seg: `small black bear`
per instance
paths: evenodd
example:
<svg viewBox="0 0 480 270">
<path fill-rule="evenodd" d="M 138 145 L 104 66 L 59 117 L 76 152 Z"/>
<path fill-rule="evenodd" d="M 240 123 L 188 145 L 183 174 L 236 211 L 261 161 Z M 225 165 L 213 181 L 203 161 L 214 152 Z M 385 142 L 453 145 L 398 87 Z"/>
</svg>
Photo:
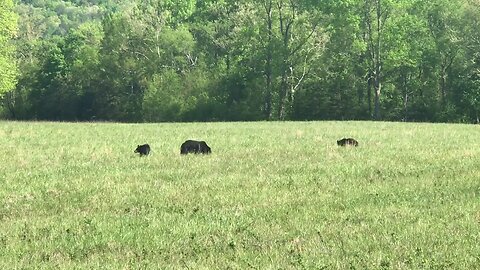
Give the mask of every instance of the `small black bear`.
<svg viewBox="0 0 480 270">
<path fill-rule="evenodd" d="M 356 146 L 354 147 L 358 146 L 358 143 L 355 139 L 351 138 L 344 138 L 340 140 L 337 140 L 337 145 L 340 146 L 347 146 L 345 145 Z"/>
<path fill-rule="evenodd" d="M 149 155 L 150 150 L 150 146 L 147 144 L 143 144 L 145 145 L 138 145 L 135 151 L 133 152 L 135 153 L 139 153 L 141 157 L 142 156 L 145 155 Z"/>
<path fill-rule="evenodd" d="M 200 154 L 198 153 L 205 154 L 210 154 L 211 152 L 211 148 L 207 145 L 205 141 L 186 140 L 181 146 L 181 149 L 180 154 L 186 154 L 191 153 Z"/>
</svg>

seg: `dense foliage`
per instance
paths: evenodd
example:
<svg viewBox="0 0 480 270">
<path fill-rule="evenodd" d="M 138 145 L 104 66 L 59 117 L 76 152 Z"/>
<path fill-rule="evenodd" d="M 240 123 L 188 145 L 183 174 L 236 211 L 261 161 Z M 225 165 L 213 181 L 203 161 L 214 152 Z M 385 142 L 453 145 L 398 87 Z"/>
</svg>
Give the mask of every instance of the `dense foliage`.
<svg viewBox="0 0 480 270">
<path fill-rule="evenodd" d="M 17 38 L 8 43 L 17 20 L 0 24 L 0 41 L 1 91 L 6 92 L 3 96 L 4 117 L 15 119 L 61 120 L 177 121 L 355 119 L 375 119 L 401 121 L 426 121 L 479 122 L 480 104 L 480 5 L 478 0 L 329 0 L 323 1 L 253 0 L 180 0 L 117 1 L 109 0 L 20 0 L 14 9 L 19 16 Z M 7 43 L 17 49 L 18 77 L 14 68 L 5 68 L 2 63 L 14 63 L 4 60 L 3 49 Z M 9 0 L 0 9 L 1 14 L 7 13 Z M 11 13 L 0 18 L 14 18 Z"/>
<path fill-rule="evenodd" d="M 16 34 L 17 18 L 16 14 L 13 11 L 13 0 L 4 0 L 0 5 L 0 96 L 4 93 L 12 90 L 15 86 L 17 74 L 16 64 L 14 60 L 15 47 L 13 45 L 10 41 Z"/>
</svg>

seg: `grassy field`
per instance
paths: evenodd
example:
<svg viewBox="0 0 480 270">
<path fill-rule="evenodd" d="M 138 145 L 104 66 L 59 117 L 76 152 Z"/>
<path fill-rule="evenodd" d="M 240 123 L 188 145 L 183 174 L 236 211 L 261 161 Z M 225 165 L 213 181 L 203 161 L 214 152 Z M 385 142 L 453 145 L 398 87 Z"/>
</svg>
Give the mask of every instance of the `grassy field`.
<svg viewBox="0 0 480 270">
<path fill-rule="evenodd" d="M 203 268 L 234 269 L 480 269 L 480 126 L 470 125 L 364 122 L 288 122 L 145 124 L 17 122 L 0 122 L 0 268 L 71 269 Z M 212 155 L 180 156 L 180 144 L 187 139 L 203 139 L 212 147 Z M 335 140 L 349 136 L 359 139 L 360 147 L 337 147 Z M 141 158 L 133 153 L 136 144 L 149 143 L 152 148 L 150 156 Z"/>
</svg>

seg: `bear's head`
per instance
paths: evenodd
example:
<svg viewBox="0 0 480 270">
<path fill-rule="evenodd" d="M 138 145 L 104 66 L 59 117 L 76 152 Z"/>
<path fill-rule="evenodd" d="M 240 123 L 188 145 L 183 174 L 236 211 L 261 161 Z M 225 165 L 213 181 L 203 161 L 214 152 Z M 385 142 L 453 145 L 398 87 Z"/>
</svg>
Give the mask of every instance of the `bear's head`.
<svg viewBox="0 0 480 270">
<path fill-rule="evenodd" d="M 141 148 L 140 144 L 139 146 L 138 144 L 137 147 L 134 151 L 134 153 L 139 153 Z"/>
</svg>

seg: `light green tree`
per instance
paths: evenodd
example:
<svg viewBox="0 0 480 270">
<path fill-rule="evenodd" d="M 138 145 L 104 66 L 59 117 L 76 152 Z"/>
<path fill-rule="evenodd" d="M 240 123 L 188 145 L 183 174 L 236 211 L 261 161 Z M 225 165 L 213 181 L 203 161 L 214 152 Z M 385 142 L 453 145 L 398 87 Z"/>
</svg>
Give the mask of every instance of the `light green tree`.
<svg viewBox="0 0 480 270">
<path fill-rule="evenodd" d="M 12 43 L 12 38 L 15 36 L 17 28 L 17 15 L 13 11 L 14 3 L 13 5 L 13 0 L 3 0 L 0 4 L 0 95 L 2 95 L 6 92 L 10 91 L 14 87 L 16 83 L 17 71 L 14 54 L 15 52 L 15 48 Z"/>
</svg>

